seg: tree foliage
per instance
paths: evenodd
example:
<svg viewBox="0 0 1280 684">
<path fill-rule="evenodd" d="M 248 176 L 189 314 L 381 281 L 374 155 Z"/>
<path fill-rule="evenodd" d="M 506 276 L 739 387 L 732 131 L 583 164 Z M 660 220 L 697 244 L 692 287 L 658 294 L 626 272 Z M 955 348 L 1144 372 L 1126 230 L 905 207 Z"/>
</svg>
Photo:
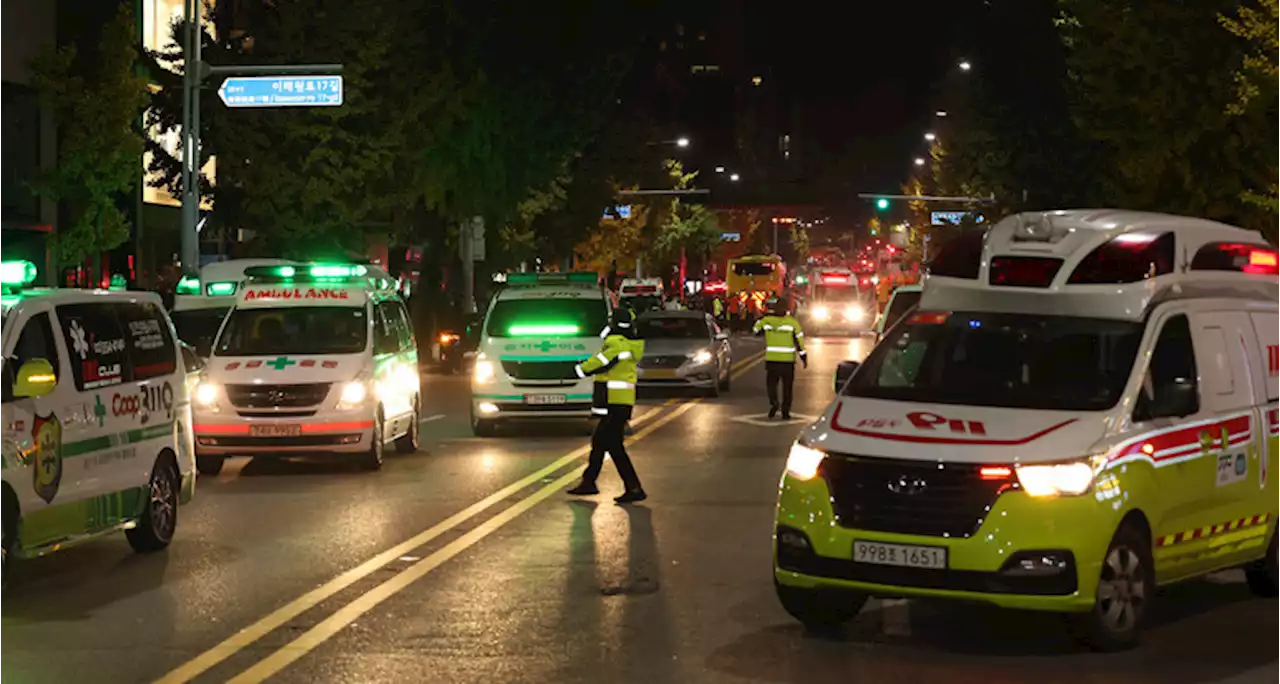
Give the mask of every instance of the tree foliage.
<svg viewBox="0 0 1280 684">
<path fill-rule="evenodd" d="M 125 4 L 104 27 L 93 51 L 81 55 L 73 44 L 52 47 L 38 54 L 32 63 L 33 83 L 43 104 L 52 111 L 58 126 L 59 144 L 57 165 L 39 178 L 34 191 L 47 198 L 66 202 L 73 216 L 69 226 L 63 226 L 55 236 L 57 257 L 63 265 L 82 263 L 86 257 L 114 248 L 129 239 L 129 226 L 117 203 L 139 183 L 138 161 L 143 152 L 143 137 L 138 127 L 139 116 L 147 101 L 146 79 L 136 72 L 135 21 L 131 6 Z"/>
<path fill-rule="evenodd" d="M 1252 6 L 1240 5 L 1234 17 L 1219 15 L 1219 20 L 1230 33 L 1246 41 L 1249 48 L 1235 74 L 1238 99 L 1228 104 L 1227 111 L 1233 115 L 1247 115 L 1253 108 L 1274 106 L 1277 99 L 1277 83 L 1280 78 L 1276 58 L 1280 45 L 1280 14 L 1277 0 L 1259 0 Z M 1280 209 L 1278 199 L 1277 168 L 1272 165 L 1269 185 L 1251 188 L 1243 192 L 1242 199 L 1274 216 Z"/>
</svg>

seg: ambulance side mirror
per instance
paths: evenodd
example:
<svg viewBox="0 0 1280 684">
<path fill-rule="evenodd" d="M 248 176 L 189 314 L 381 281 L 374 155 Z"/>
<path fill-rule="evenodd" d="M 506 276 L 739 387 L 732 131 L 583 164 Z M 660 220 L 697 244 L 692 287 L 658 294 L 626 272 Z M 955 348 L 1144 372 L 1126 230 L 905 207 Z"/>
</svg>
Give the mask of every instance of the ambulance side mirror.
<svg viewBox="0 0 1280 684">
<path fill-rule="evenodd" d="M 14 397 L 38 397 L 46 395 L 55 387 L 57 380 L 54 369 L 48 360 L 41 358 L 34 358 L 27 361 L 19 368 L 12 392 Z"/>
<path fill-rule="evenodd" d="M 839 393 L 855 372 L 859 365 L 858 361 L 844 361 L 839 363 L 835 372 L 834 387 L 835 392 Z"/>
</svg>

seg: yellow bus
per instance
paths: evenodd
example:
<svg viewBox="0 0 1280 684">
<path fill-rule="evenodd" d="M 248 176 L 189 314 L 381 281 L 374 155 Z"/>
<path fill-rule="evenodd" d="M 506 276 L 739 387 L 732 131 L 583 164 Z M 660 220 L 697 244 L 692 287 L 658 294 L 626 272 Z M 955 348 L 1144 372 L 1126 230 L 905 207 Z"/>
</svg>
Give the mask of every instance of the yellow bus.
<svg viewBox="0 0 1280 684">
<path fill-rule="evenodd" d="M 726 290 L 729 295 L 758 292 L 779 295 L 783 293 L 785 284 L 786 266 L 781 257 L 776 255 L 748 255 L 729 260 L 726 272 Z"/>
</svg>

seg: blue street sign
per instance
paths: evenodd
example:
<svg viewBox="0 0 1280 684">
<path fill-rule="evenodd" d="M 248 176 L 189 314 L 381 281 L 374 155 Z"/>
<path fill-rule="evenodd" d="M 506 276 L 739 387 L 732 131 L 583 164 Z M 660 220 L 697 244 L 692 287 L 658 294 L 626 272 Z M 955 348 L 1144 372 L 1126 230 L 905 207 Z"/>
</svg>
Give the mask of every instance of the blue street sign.
<svg viewBox="0 0 1280 684">
<path fill-rule="evenodd" d="M 218 90 L 218 94 L 226 106 L 234 108 L 307 106 L 341 106 L 343 102 L 343 77 L 339 75 L 311 75 L 307 76 L 228 77 Z"/>
<path fill-rule="evenodd" d="M 631 205 L 615 205 L 612 211 L 606 209 L 603 218 L 608 219 L 618 218 L 621 219 L 630 219 L 632 209 Z"/>
</svg>

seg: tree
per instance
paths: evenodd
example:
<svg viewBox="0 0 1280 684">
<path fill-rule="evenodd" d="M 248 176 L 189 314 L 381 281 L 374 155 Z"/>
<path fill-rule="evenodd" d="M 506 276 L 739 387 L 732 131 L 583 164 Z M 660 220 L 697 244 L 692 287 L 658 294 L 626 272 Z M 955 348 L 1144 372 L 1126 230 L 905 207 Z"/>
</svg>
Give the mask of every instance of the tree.
<svg viewBox="0 0 1280 684">
<path fill-rule="evenodd" d="M 1238 99 L 1228 104 L 1227 113 L 1234 115 L 1246 115 L 1252 108 L 1273 106 L 1277 98 L 1277 81 L 1280 77 L 1276 60 L 1280 19 L 1277 0 L 1258 0 L 1254 7 L 1240 5 L 1234 17 L 1219 15 L 1218 19 L 1230 33 L 1248 42 L 1249 48 L 1235 74 Z M 1276 166 L 1272 165 L 1270 182 L 1265 188 L 1250 188 L 1243 193 L 1242 200 L 1275 215 L 1280 209 L 1277 194 Z M 1274 242 L 1276 238 L 1275 225 L 1274 220 L 1270 224 L 1272 231 L 1263 231 Z"/>
<path fill-rule="evenodd" d="M 650 240 L 646 255 L 655 262 L 670 262 L 687 253 L 700 256 L 710 251 L 719 244 L 721 234 L 715 214 L 704 205 L 684 202 L 677 197 L 657 204 L 655 215 L 657 222 L 657 235 Z M 674 160 L 665 160 L 664 167 L 672 190 L 686 190 L 692 188 L 698 172 L 685 173 L 681 162 Z"/>
<path fill-rule="evenodd" d="M 146 80 L 135 69 L 138 55 L 135 46 L 135 21 L 131 6 L 126 3 L 104 27 L 92 53 L 82 54 L 71 43 L 42 51 L 32 62 L 33 82 L 43 104 L 51 109 L 58 125 L 59 147 L 56 166 L 37 180 L 35 192 L 56 201 L 66 201 L 73 220 L 55 236 L 57 258 L 62 265 L 81 264 L 88 256 L 98 255 L 127 241 L 130 233 L 125 215 L 117 205 L 139 181 L 138 165 L 144 148 L 138 120 L 147 100 Z"/>
</svg>

